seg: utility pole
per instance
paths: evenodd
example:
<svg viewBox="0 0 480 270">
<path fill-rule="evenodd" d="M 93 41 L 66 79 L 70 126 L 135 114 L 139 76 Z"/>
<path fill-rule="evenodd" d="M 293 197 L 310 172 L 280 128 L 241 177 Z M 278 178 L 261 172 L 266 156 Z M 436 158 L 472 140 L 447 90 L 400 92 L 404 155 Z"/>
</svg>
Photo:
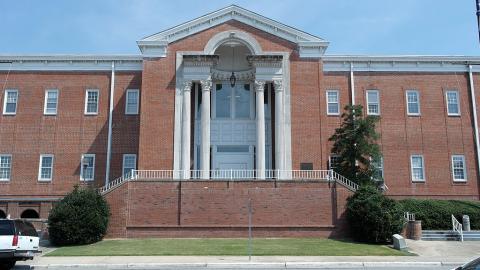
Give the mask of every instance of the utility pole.
<svg viewBox="0 0 480 270">
<path fill-rule="evenodd" d="M 479 43 L 480 41 L 480 0 L 476 0 L 476 8 L 477 24 L 477 28 L 479 32 Z"/>
</svg>

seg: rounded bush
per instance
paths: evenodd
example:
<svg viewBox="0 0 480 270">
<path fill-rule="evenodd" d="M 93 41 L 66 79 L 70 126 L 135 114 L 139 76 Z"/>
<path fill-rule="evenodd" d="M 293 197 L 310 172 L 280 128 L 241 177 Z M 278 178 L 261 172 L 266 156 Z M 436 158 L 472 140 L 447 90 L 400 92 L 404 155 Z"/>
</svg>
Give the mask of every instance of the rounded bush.
<svg viewBox="0 0 480 270">
<path fill-rule="evenodd" d="M 390 242 L 392 235 L 400 232 L 404 222 L 402 209 L 397 202 L 383 195 L 374 186 L 366 185 L 359 188 L 356 193 L 347 199 L 347 205 L 346 214 L 348 223 L 355 240 L 364 242 L 377 243 L 381 243 Z"/>
<path fill-rule="evenodd" d="M 108 204 L 100 194 L 96 190 L 89 188 L 81 188 L 75 187 L 73 191 L 66 196 L 60 201 L 54 205 L 49 215 L 48 222 L 48 229 L 50 240 L 53 244 L 58 246 L 67 245 L 88 244 L 100 241 L 106 233 L 108 225 L 110 212 Z"/>
<path fill-rule="evenodd" d="M 480 230 L 480 202 L 472 201 L 446 200 L 416 199 L 407 199 L 399 201 L 404 211 L 414 213 L 416 220 L 422 220 L 422 229 L 433 230 L 451 230 L 452 228 L 451 215 L 453 214 L 458 221 L 462 222 L 462 215 L 469 215 L 471 228 L 473 230 Z"/>
</svg>

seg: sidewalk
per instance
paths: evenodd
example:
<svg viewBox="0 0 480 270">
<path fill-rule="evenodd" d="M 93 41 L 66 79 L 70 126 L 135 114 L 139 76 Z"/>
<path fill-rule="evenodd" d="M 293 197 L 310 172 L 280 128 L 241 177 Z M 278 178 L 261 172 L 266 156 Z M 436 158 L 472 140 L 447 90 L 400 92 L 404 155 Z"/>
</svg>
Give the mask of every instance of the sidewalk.
<svg viewBox="0 0 480 270">
<path fill-rule="evenodd" d="M 142 268 L 170 269 L 193 268 L 270 268 L 278 269 L 301 268 L 323 268 L 332 266 L 348 268 L 394 266 L 403 267 L 424 265 L 432 267 L 437 266 L 458 266 L 470 260 L 480 256 L 480 242 L 445 242 L 415 241 L 407 240 L 410 251 L 420 256 L 260 256 L 252 257 L 251 262 L 247 256 L 109 256 L 87 257 L 51 257 L 39 256 L 32 261 L 18 262 L 18 265 L 29 265 L 36 269 L 47 269 L 80 268 L 84 269 L 101 267 L 106 268 Z"/>
</svg>

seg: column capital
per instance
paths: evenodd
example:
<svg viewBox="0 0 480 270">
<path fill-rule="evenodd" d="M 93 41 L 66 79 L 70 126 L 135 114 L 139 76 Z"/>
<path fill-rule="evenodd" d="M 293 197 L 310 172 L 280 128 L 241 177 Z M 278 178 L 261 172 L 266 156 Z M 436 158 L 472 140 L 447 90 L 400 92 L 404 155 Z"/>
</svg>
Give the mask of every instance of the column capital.
<svg viewBox="0 0 480 270">
<path fill-rule="evenodd" d="M 279 80 L 275 80 L 273 81 L 274 85 L 274 88 L 275 92 L 279 92 L 284 90 L 283 80 L 281 80 L 277 79 Z"/>
<path fill-rule="evenodd" d="M 255 80 L 254 83 L 256 92 L 257 91 L 264 91 L 264 86 L 265 88 L 266 81 L 262 80 Z"/>
<path fill-rule="evenodd" d="M 185 80 L 184 82 L 183 80 L 182 87 L 184 92 L 187 91 L 191 91 L 192 86 L 193 82 L 190 80 Z"/>
<path fill-rule="evenodd" d="M 202 91 L 210 91 L 212 88 L 212 81 L 211 79 L 207 79 L 205 80 L 200 80 L 200 83 L 202 87 Z"/>
</svg>

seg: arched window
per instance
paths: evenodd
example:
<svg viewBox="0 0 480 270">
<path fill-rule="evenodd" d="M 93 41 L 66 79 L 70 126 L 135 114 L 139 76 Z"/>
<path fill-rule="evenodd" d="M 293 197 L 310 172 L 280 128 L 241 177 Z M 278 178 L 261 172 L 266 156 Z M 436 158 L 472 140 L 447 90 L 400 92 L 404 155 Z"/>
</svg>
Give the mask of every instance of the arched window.
<svg viewBox="0 0 480 270">
<path fill-rule="evenodd" d="M 39 218 L 39 214 L 35 210 L 31 209 L 26 209 L 28 210 L 23 211 L 21 215 L 22 220 L 23 218 L 28 219 L 37 219 Z"/>
<path fill-rule="evenodd" d="M 0 210 L 0 219 L 5 218 L 6 218 L 6 213 L 2 210 Z"/>
</svg>

